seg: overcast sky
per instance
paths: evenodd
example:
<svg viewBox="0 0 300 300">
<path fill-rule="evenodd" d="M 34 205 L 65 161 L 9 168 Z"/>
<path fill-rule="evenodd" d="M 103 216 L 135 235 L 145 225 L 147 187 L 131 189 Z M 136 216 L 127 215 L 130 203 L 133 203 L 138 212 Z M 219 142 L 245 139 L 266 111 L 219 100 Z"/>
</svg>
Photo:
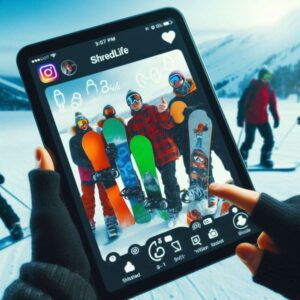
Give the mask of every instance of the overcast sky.
<svg viewBox="0 0 300 300">
<path fill-rule="evenodd" d="M 256 27 L 272 26 L 278 20 L 292 11 L 300 9 L 300 0 L 274 0 L 270 1 L 256 0 L 177 0 L 154 0 L 150 1 L 134 0 L 65 0 L 61 1 L 55 0 L 48 0 L 38 1 L 34 0 L 22 1 L 0 0 L 0 74 L 17 74 L 15 59 L 16 53 L 21 47 L 31 43 L 104 23 L 162 7 L 171 6 L 175 7 L 183 12 L 192 31 L 198 38 L 202 31 L 203 40 L 215 35 Z"/>
</svg>

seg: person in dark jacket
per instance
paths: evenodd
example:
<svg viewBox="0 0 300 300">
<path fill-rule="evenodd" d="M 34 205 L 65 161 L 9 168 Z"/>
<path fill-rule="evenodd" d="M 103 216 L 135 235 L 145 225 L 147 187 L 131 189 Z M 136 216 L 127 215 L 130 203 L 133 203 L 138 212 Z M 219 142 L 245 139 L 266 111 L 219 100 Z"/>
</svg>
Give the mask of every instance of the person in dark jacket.
<svg viewBox="0 0 300 300">
<path fill-rule="evenodd" d="M 94 172 L 93 168 L 88 158 L 83 149 L 82 144 L 82 139 L 85 134 L 93 129 L 89 126 L 89 120 L 78 111 L 75 115 L 75 127 L 73 127 L 74 136 L 70 139 L 69 144 L 71 155 L 73 161 L 78 167 L 79 174 L 81 182 L 82 198 L 84 208 L 92 230 L 95 231 L 95 222 L 94 218 L 95 214 L 95 185 L 98 188 L 100 201 L 102 206 L 105 223 L 108 231 L 108 236 L 111 230 L 115 231 L 116 227 L 117 220 L 115 214 L 108 197 L 104 187 L 102 183 L 95 183 L 92 177 Z"/>
<path fill-rule="evenodd" d="M 14 300 L 21 299 L 28 300 L 53 299 L 80 300 L 82 299 L 91 300 L 97 299 L 95 291 L 90 282 L 91 278 L 91 268 L 80 237 L 67 209 L 60 197 L 60 175 L 54 171 L 54 166 L 50 156 L 45 149 L 39 148 L 36 152 L 39 168 L 30 172 L 29 176 L 31 188 L 32 202 L 31 230 L 32 234 L 32 261 L 21 266 L 19 278 L 7 287 L 4 293 L 3 300 Z M 300 196 L 293 197 L 283 202 L 274 199 L 266 194 L 243 189 L 232 185 L 215 183 L 210 185 L 210 191 L 221 198 L 228 199 L 249 213 L 251 218 L 263 231 L 257 240 L 257 246 L 247 243 L 242 243 L 236 247 L 236 253 L 252 272 L 254 282 L 261 284 L 290 299 L 300 299 L 300 261 L 299 257 L 300 243 L 298 237 L 300 233 Z"/>
<path fill-rule="evenodd" d="M 179 151 L 170 133 L 170 129 L 174 128 L 174 123 L 170 115 L 167 104 L 163 96 L 161 102 L 158 106 L 144 104 L 141 95 L 135 91 L 129 90 L 126 96 L 126 101 L 131 110 L 132 118 L 128 121 L 127 128 L 127 135 L 129 140 L 136 135 L 142 135 L 146 137 L 151 141 L 153 148 L 156 166 L 161 174 L 161 176 L 165 190 L 165 194 L 169 204 L 169 209 L 171 212 L 178 213 L 182 208 L 180 196 L 180 188 L 177 181 L 176 174 L 176 165 L 175 163 L 179 156 Z"/>
<path fill-rule="evenodd" d="M 169 76 L 169 83 L 173 90 L 174 96 L 171 100 L 168 105 L 171 115 L 173 115 L 173 104 L 178 101 L 182 101 L 185 105 L 182 112 L 183 114 L 183 119 L 177 121 L 173 116 L 175 125 L 171 128 L 171 133 L 177 146 L 178 146 L 180 153 L 183 157 L 184 166 L 188 175 L 190 172 L 190 154 L 189 145 L 188 122 L 188 116 L 196 109 L 204 109 L 204 105 L 201 101 L 202 96 L 197 89 L 195 83 L 192 78 L 185 78 L 183 74 L 179 71 L 172 71 Z"/>
<path fill-rule="evenodd" d="M 11 236 L 13 240 L 17 240 L 22 239 L 23 235 L 23 231 L 20 224 L 20 219 L 19 217 L 10 205 L 8 204 L 6 199 L 0 194 L 0 218 L 3 222 L 5 226 L 9 231 L 10 235 Z M 0 173 L 0 184 L 3 184 L 5 180 L 4 176 Z"/>
<path fill-rule="evenodd" d="M 205 102 L 206 97 L 203 92 L 197 88 L 193 79 L 185 77 L 182 72 L 177 70 L 170 73 L 168 80 L 171 87 L 172 87 L 174 96 L 171 100 L 168 105 L 175 124 L 171 131 L 172 136 L 183 158 L 186 173 L 189 177 L 191 168 L 190 163 L 190 145 L 189 138 L 188 119 L 190 114 L 197 109 L 205 110 L 212 121 L 212 137 L 211 148 L 219 157 L 227 170 L 229 170 L 229 165 L 224 157 L 223 149 L 218 140 L 216 132 L 216 126 L 214 119 L 210 114 Z M 218 200 L 213 194 L 209 194 L 206 212 L 208 214 L 214 214 L 217 208 Z M 177 102 L 183 103 L 182 110 L 182 117 L 178 117 L 176 105 Z M 214 182 L 212 161 L 210 161 L 209 182 L 210 183 Z"/>
<path fill-rule="evenodd" d="M 274 128 L 279 128 L 279 116 L 275 91 L 271 88 L 270 83 L 272 76 L 271 72 L 265 67 L 260 70 L 258 77 L 258 80 L 253 79 L 250 84 L 245 90 L 238 104 L 238 109 L 237 124 L 239 127 L 243 127 L 245 122 L 245 139 L 240 148 L 240 152 L 246 164 L 249 154 L 249 150 L 251 149 L 254 142 L 256 128 L 264 139 L 264 143 L 261 149 L 260 165 L 269 168 L 273 168 L 273 162 L 271 159 L 272 150 L 274 145 L 274 140 L 272 130 L 268 118 L 267 108 L 269 108 L 274 120 Z"/>
</svg>

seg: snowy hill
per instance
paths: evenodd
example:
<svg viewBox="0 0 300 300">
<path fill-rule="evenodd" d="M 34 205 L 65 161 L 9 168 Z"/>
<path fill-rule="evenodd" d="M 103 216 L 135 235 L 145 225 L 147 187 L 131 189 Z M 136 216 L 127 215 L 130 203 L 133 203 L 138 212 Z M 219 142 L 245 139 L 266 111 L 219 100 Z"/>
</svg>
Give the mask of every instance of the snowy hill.
<svg viewBox="0 0 300 300">
<path fill-rule="evenodd" d="M 210 76 L 219 96 L 224 97 L 230 97 L 239 95 L 241 87 L 244 88 L 251 78 L 257 75 L 258 69 L 265 64 L 275 71 L 273 85 L 276 84 L 276 70 L 283 67 L 288 67 L 284 72 L 292 73 L 294 67 L 299 68 L 295 77 L 299 77 L 300 67 L 300 32 L 296 29 L 300 27 L 300 9 L 289 14 L 272 27 L 259 30 L 255 29 L 237 32 L 237 33 L 198 44 L 198 48 Z M 28 109 L 29 107 L 27 98 L 19 78 L 8 78 L 0 77 L 0 110 L 5 110 Z M 291 90 L 291 86 L 284 96 L 287 97 Z M 195 34 L 196 39 L 202 36 Z M 282 81 L 277 85 L 282 86 Z M 281 72 L 278 76 L 283 77 Z M 285 81 L 283 85 L 288 85 Z M 292 83 L 292 87 L 296 84 Z"/>
<path fill-rule="evenodd" d="M 223 95 L 229 96 L 239 94 L 239 84 L 244 80 L 256 76 L 258 68 L 265 64 L 269 66 L 274 71 L 280 67 L 284 66 L 295 65 L 300 59 L 300 32 L 296 29 L 300 27 L 300 9 L 288 15 L 270 28 L 259 30 L 258 29 L 245 31 L 229 35 L 225 38 L 218 39 L 197 45 L 209 73 L 213 83 L 220 88 L 219 93 L 222 90 Z"/>
<path fill-rule="evenodd" d="M 7 78 L 3 77 L 0 77 L 0 110 L 28 110 L 31 108 L 30 107 L 26 93 L 21 80 L 20 77 L 11 77 Z"/>
</svg>

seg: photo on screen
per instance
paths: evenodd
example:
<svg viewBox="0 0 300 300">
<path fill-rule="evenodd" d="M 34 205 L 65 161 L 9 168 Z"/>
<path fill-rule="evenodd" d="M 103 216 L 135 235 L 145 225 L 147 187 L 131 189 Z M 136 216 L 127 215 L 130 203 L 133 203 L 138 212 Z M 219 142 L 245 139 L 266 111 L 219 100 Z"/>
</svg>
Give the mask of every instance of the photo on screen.
<svg viewBox="0 0 300 300">
<path fill-rule="evenodd" d="M 84 208 L 104 260 L 113 251 L 121 255 L 126 254 L 131 244 L 145 245 L 146 241 L 154 235 L 166 232 L 173 228 L 192 226 L 197 219 L 210 218 L 218 218 L 228 213 L 230 203 L 208 194 L 207 189 L 209 182 L 231 182 L 231 173 L 225 169 L 221 160 L 209 146 L 213 130 L 211 121 L 205 111 L 192 106 L 187 108 L 179 93 L 188 97 L 201 88 L 193 79 L 181 50 L 174 50 L 155 56 L 48 87 L 46 91 L 46 96 L 81 195 Z M 92 153 L 94 149 L 99 149 L 99 156 Z M 92 155 L 97 162 L 91 163 Z M 100 135 L 101 141 L 95 141 Z"/>
</svg>

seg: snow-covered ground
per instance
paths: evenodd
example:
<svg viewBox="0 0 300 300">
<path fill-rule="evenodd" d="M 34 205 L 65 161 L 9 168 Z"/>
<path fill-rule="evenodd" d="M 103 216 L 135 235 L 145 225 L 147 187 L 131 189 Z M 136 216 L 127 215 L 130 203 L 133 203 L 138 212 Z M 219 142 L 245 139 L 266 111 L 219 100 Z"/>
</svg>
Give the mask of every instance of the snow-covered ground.
<svg viewBox="0 0 300 300">
<path fill-rule="evenodd" d="M 232 257 L 153 290 L 135 298 L 138 299 L 221 299 L 283 299 L 280 295 L 253 283 L 249 273 L 236 257 Z M 0 112 L 1 126 L 0 136 L 1 146 L 0 172 L 6 176 L 5 187 L 14 193 L 30 206 L 30 194 L 27 173 L 35 165 L 33 152 L 36 146 L 41 145 L 41 141 L 32 116 L 31 112 Z M 276 197 L 283 200 L 288 197 L 298 193 L 298 184 L 300 177 L 300 170 L 289 173 L 274 172 L 270 173 L 251 173 L 251 177 L 257 190 L 267 192 Z M 30 260 L 30 237 L 0 252 L 0 297 L 8 284 L 18 276 L 18 269 L 22 263 Z M 300 162 L 300 144 L 297 139 L 299 135 L 300 127 L 296 126 L 278 150 L 274 150 L 274 161 L 291 162 Z M 283 137 L 296 120 L 300 107 L 294 98 L 279 101 L 279 110 L 281 114 L 281 126 L 274 132 L 277 143 Z M 234 136 L 237 140 L 241 129 L 236 127 L 236 99 L 222 99 L 221 103 Z M 3 195 L 21 216 L 23 226 L 29 223 L 29 211 L 25 209 L 12 198 L 0 190 Z M 258 138 L 250 157 L 250 162 L 257 162 L 262 139 Z M 6 234 L 1 224 L 0 238 Z"/>
</svg>

